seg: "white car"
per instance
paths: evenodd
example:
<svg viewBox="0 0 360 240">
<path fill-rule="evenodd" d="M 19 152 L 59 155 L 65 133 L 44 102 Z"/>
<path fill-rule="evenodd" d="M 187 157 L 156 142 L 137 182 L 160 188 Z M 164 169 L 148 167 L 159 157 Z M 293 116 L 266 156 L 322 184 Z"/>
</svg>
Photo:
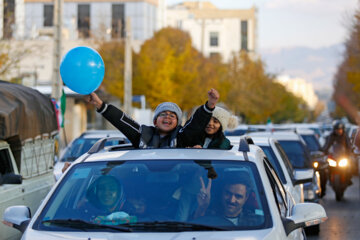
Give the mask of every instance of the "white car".
<svg viewBox="0 0 360 240">
<path fill-rule="evenodd" d="M 327 217 L 323 207 L 315 203 L 295 203 L 290 193 L 286 191 L 272 166 L 266 158 L 264 153 L 258 146 L 250 145 L 243 139 L 238 147 L 231 150 L 187 149 L 129 149 L 125 146 L 104 147 L 105 138 L 91 148 L 88 153 L 77 159 L 59 180 L 31 219 L 28 208 L 24 206 L 14 206 L 7 209 L 4 214 L 4 220 L 15 225 L 23 225 L 30 220 L 22 239 L 52 240 L 57 239 L 200 239 L 304 239 L 302 228 L 325 221 Z"/>
<path fill-rule="evenodd" d="M 108 146 L 112 145 L 116 145 L 129 142 L 125 136 L 118 130 L 88 130 L 72 141 L 62 150 L 59 159 L 54 166 L 54 175 L 56 182 L 62 174 L 62 169 L 64 166 L 65 162 L 72 162 L 85 153 L 96 143 L 99 139 L 109 137 L 116 137 L 120 139 L 115 139 L 111 141 L 107 141 L 106 144 Z"/>
<path fill-rule="evenodd" d="M 262 149 L 275 170 L 286 190 L 290 192 L 294 198 L 295 202 L 298 203 L 304 202 L 303 187 L 303 183 L 307 182 L 311 182 L 314 174 L 314 171 L 311 169 L 299 169 L 295 170 L 283 149 L 276 139 L 269 137 L 249 137 L 254 144 L 258 146 Z M 239 137 L 228 137 L 232 144 L 239 144 Z"/>
</svg>

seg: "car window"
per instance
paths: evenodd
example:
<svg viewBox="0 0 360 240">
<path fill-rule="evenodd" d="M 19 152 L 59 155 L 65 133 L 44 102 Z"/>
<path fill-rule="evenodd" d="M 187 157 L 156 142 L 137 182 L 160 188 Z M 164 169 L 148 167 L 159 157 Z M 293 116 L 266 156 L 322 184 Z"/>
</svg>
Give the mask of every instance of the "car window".
<svg viewBox="0 0 360 240">
<path fill-rule="evenodd" d="M 14 173 L 14 171 L 11 160 L 8 147 L 0 150 L 0 174 L 5 175 L 5 174 Z"/>
<path fill-rule="evenodd" d="M 277 158 L 274 152 L 270 146 L 260 146 L 264 152 L 270 162 L 275 169 L 275 170 L 279 176 L 282 183 L 285 184 L 287 183 L 285 176 L 278 159 Z"/>
<path fill-rule="evenodd" d="M 269 164 L 265 158 L 264 163 L 265 169 L 271 185 L 275 200 L 276 201 L 279 212 L 282 217 L 286 217 L 287 216 L 288 208 L 286 198 L 286 192 L 284 188 L 276 174 L 275 170 L 272 168 L 271 164 Z"/>
<path fill-rule="evenodd" d="M 285 164 L 287 171 L 288 172 L 290 177 L 292 178 L 290 179 L 294 179 L 294 175 L 293 174 L 294 170 L 292 165 L 291 164 L 291 163 L 286 154 L 281 146 L 277 141 L 275 144 L 275 146 L 277 149 L 279 153 L 280 154 L 284 164 Z"/>
<path fill-rule="evenodd" d="M 245 129 L 237 129 L 235 130 L 226 130 L 224 133 L 225 136 L 239 136 L 243 135 L 247 133 L 247 130 Z"/>
<path fill-rule="evenodd" d="M 135 161 L 118 161 L 83 163 L 74 165 L 60 183 L 36 221 L 33 227 L 40 230 L 59 231 L 74 231 L 74 229 L 65 224 L 57 224 L 59 220 L 72 219 L 103 225 L 121 225 L 131 223 L 133 231 L 167 231 L 164 224 L 157 226 L 157 222 L 182 222 L 219 227 L 229 230 L 236 230 L 262 229 L 271 227 L 272 223 L 264 190 L 256 165 L 250 162 L 229 161 L 167 160 L 155 161 L 139 160 Z M 204 206 L 204 194 L 208 200 L 208 204 L 202 214 L 197 214 L 203 209 L 198 206 Z M 143 221 L 152 223 L 148 227 L 144 226 Z M 190 228 L 180 228 L 181 231 L 194 230 Z M 237 200 L 231 203 L 228 197 L 232 197 Z M 208 230 L 208 228 L 200 229 L 199 230 Z"/>
<path fill-rule="evenodd" d="M 320 151 L 321 149 L 320 145 L 316 137 L 314 136 L 316 135 L 301 135 L 302 139 L 303 138 L 306 143 L 306 144 L 310 151 Z"/>
<path fill-rule="evenodd" d="M 85 153 L 89 151 L 89 149 L 101 138 L 79 138 L 75 140 L 74 140 L 71 145 L 66 148 L 60 159 L 61 162 L 67 162 L 73 161 Z M 106 141 L 105 146 L 109 146 L 118 145 L 120 140 L 108 140 L 110 141 Z M 122 141 L 119 143 L 123 143 L 123 141 Z"/>
<path fill-rule="evenodd" d="M 305 147 L 300 141 L 293 141 L 289 140 L 289 141 L 284 140 L 280 140 L 278 141 L 288 157 L 291 163 L 294 168 L 311 168 L 311 163 L 310 156 Z"/>
</svg>

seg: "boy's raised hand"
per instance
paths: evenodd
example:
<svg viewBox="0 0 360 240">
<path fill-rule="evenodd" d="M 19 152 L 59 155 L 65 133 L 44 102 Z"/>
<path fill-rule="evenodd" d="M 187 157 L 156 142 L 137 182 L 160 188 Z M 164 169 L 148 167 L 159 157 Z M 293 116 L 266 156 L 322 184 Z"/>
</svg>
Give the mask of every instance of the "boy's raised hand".
<svg viewBox="0 0 360 240">
<path fill-rule="evenodd" d="M 96 108 L 99 109 L 100 109 L 101 106 L 103 102 L 98 96 L 97 94 L 93 92 L 94 93 L 90 93 L 87 97 L 87 101 L 92 104 L 95 105 Z"/>
<path fill-rule="evenodd" d="M 212 109 L 215 108 L 217 102 L 220 96 L 217 90 L 216 90 L 212 88 L 208 92 L 208 99 L 207 106 Z"/>
</svg>

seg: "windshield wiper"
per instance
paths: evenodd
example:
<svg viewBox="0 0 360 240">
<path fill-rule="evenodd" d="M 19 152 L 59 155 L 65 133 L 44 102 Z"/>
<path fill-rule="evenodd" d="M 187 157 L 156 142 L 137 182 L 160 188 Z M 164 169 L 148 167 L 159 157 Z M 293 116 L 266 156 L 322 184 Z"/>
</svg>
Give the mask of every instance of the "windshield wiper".
<svg viewBox="0 0 360 240">
<path fill-rule="evenodd" d="M 55 219 L 51 220 L 47 220 L 41 222 L 44 223 L 48 223 L 60 226 L 73 228 L 78 229 L 85 231 L 89 230 L 90 229 L 111 229 L 124 232 L 129 232 L 133 231 L 130 228 L 121 226 L 108 225 L 93 223 L 78 219 Z"/>
<path fill-rule="evenodd" d="M 226 229 L 220 227 L 198 224 L 186 222 L 172 221 L 150 221 L 146 222 L 142 222 L 132 223 L 122 224 L 119 226 L 124 226 L 139 229 L 150 229 L 161 230 L 169 232 L 176 230 L 178 231 L 182 231 L 186 230 L 191 231 L 207 231 L 205 230 L 214 231 L 225 231 Z"/>
</svg>

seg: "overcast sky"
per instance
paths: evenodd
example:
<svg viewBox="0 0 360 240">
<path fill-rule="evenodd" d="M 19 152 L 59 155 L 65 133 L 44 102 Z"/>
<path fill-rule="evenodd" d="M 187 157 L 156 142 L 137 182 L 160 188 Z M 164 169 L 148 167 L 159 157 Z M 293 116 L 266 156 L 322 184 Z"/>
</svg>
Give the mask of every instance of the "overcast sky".
<svg viewBox="0 0 360 240">
<path fill-rule="evenodd" d="M 314 48 L 330 46 L 334 44 L 343 43 L 348 35 L 348 30 L 345 26 L 350 24 L 351 19 L 360 0 L 206 0 L 211 2 L 220 9 L 236 9 L 249 8 L 255 5 L 258 9 L 258 47 L 261 49 L 291 47 L 296 47 L 301 46 Z M 178 0 L 166 0 L 168 5 L 178 3 L 184 1 Z M 187 0 L 191 2 L 196 0 Z"/>
</svg>

